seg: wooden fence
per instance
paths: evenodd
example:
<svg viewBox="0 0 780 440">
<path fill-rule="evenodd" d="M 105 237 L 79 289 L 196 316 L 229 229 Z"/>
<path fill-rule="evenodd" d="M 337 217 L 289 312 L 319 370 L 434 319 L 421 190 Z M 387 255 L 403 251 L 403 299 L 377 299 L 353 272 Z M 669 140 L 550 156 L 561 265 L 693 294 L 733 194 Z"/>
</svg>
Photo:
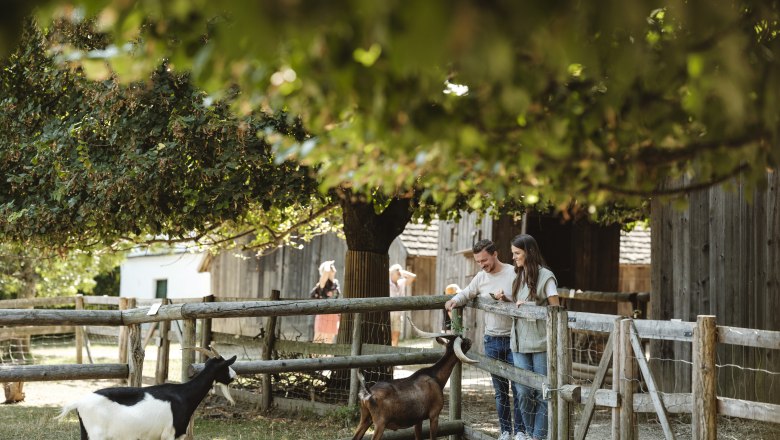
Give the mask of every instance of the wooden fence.
<svg viewBox="0 0 780 440">
<path fill-rule="evenodd" d="M 715 439 L 717 430 L 717 415 L 723 415 L 776 423 L 780 418 L 780 405 L 730 399 L 716 396 L 715 380 L 715 344 L 731 344 L 780 350 L 780 332 L 717 326 L 713 316 L 700 316 L 696 323 L 642 320 L 582 312 L 568 312 L 559 307 L 540 308 L 532 306 L 517 308 L 507 304 L 477 300 L 467 305 L 484 311 L 525 319 L 546 319 L 548 331 L 548 375 L 543 377 L 472 353 L 479 361 L 477 368 L 538 389 L 549 395 L 550 439 L 584 438 L 595 407 L 612 408 L 612 438 L 627 440 L 637 438 L 636 413 L 655 412 L 667 438 L 675 438 L 666 416 L 671 413 L 690 413 L 694 438 Z M 314 300 L 280 301 L 194 302 L 119 310 L 0 310 L 0 326 L 67 326 L 100 325 L 125 326 L 128 330 L 128 354 L 126 363 L 96 365 L 0 366 L 0 382 L 38 380 L 127 377 L 131 385 L 140 385 L 144 353 L 140 335 L 140 324 L 184 320 L 183 346 L 195 346 L 195 320 L 221 317 L 273 317 L 306 314 L 346 313 L 358 320 L 363 312 L 379 311 L 428 310 L 442 308 L 448 296 L 338 299 L 324 302 Z M 314 359 L 272 360 L 269 354 L 274 346 L 294 341 L 277 341 L 265 337 L 263 361 L 235 362 L 234 369 L 240 374 L 268 374 L 281 372 L 430 363 L 441 357 L 439 352 L 402 353 L 399 348 L 361 344 L 360 332 L 355 332 L 352 346 L 330 346 L 336 357 Z M 660 393 L 654 383 L 641 343 L 642 338 L 693 343 L 695 354 L 692 371 L 692 393 Z M 584 386 L 573 383 L 569 336 L 571 330 L 594 332 L 610 335 L 592 386 Z M 455 424 L 448 428 L 468 439 L 486 438 L 458 421 L 460 369 L 452 371 L 450 416 Z M 183 378 L 203 367 L 195 361 L 195 353 L 188 350 L 182 366 Z M 572 404 L 584 404 L 579 422 L 573 425 L 569 423 Z M 649 393 L 636 393 L 633 385 L 641 374 Z M 601 389 L 611 365 L 612 389 Z M 269 388 L 264 384 L 263 406 L 271 405 Z M 398 438 L 412 438 L 401 432 Z M 267 334 L 273 334 L 273 328 L 267 328 Z"/>
</svg>

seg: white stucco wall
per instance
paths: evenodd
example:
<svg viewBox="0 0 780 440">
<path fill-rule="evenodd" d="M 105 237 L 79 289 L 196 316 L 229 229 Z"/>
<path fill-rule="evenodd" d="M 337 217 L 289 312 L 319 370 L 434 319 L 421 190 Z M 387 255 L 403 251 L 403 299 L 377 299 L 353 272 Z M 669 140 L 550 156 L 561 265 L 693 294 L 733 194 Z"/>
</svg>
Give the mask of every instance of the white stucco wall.
<svg viewBox="0 0 780 440">
<path fill-rule="evenodd" d="M 197 269 L 204 256 L 204 253 L 177 253 L 168 255 L 152 255 L 130 256 L 120 265 L 120 297 L 155 298 L 156 280 L 167 279 L 167 298 L 188 298 L 205 296 L 210 294 L 210 273 L 199 273 Z"/>
</svg>

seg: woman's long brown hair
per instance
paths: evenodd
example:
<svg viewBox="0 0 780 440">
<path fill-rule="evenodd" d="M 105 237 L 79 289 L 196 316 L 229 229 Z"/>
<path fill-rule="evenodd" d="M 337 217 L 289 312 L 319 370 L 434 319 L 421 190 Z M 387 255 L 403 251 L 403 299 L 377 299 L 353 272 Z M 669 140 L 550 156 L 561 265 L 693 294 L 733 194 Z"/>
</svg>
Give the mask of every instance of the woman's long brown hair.
<svg viewBox="0 0 780 440">
<path fill-rule="evenodd" d="M 519 267 L 515 266 L 515 271 L 517 274 L 512 286 L 513 296 L 517 301 L 521 287 L 521 280 L 525 280 L 529 288 L 529 300 L 536 301 L 537 297 L 537 288 L 536 284 L 538 281 L 540 267 L 547 267 L 536 240 L 531 235 L 525 234 L 521 234 L 514 237 L 511 242 L 511 245 L 525 251 L 525 260 L 524 267 Z"/>
</svg>

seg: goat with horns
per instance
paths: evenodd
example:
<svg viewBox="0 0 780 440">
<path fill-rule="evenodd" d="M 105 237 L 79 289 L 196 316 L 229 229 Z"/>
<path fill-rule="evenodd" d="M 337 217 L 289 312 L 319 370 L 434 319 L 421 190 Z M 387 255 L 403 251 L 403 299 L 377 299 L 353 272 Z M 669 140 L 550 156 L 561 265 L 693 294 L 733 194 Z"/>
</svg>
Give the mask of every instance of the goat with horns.
<svg viewBox="0 0 780 440">
<path fill-rule="evenodd" d="M 222 384 L 225 396 L 232 402 L 226 387 L 237 376 L 231 365 L 236 361 L 236 356 L 226 360 L 221 357 L 212 346 L 210 351 L 203 348 L 190 348 L 208 355 L 208 359 L 203 370 L 188 382 L 181 384 L 164 384 L 146 387 L 115 387 L 98 390 L 64 407 L 56 419 L 61 419 L 72 410 L 77 410 L 79 418 L 82 439 L 101 440 L 105 439 L 120 440 L 154 439 L 173 440 L 185 435 L 191 417 L 214 383 Z"/>
<path fill-rule="evenodd" d="M 430 440 L 435 439 L 438 429 L 438 418 L 444 404 L 443 390 L 455 365 L 460 361 L 467 363 L 478 362 L 469 358 L 464 354 L 471 348 L 471 341 L 458 335 L 421 332 L 412 322 L 413 327 L 421 337 L 434 337 L 438 343 L 446 346 L 445 353 L 435 364 L 419 370 L 405 378 L 377 382 L 367 390 L 363 376 L 359 374 L 361 389 L 359 393 L 361 413 L 360 422 L 352 440 L 362 439 L 365 432 L 373 422 L 374 426 L 373 440 L 380 439 L 385 429 L 395 430 L 414 426 L 415 440 L 422 440 L 422 422 L 427 418 L 430 422 Z"/>
</svg>

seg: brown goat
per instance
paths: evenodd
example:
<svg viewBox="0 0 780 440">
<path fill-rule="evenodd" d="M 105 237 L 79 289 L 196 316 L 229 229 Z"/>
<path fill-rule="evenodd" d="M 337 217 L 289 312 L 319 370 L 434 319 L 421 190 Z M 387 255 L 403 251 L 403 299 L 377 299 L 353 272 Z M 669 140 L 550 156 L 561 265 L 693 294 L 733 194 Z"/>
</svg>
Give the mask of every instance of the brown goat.
<svg viewBox="0 0 780 440">
<path fill-rule="evenodd" d="M 360 440 L 373 421 L 375 429 L 371 440 L 380 440 L 385 429 L 395 430 L 414 426 L 416 440 L 422 440 L 422 422 L 427 418 L 430 422 L 430 440 L 435 439 L 438 429 L 438 419 L 444 403 L 443 390 L 455 365 L 461 360 L 470 363 L 477 362 L 466 357 L 465 353 L 471 348 L 471 341 L 455 335 L 440 335 L 435 338 L 439 344 L 446 345 L 446 352 L 435 364 L 417 371 L 407 378 L 376 382 L 369 390 L 366 389 L 363 377 L 359 374 L 361 389 L 360 394 L 361 419 L 352 440 Z"/>
</svg>

